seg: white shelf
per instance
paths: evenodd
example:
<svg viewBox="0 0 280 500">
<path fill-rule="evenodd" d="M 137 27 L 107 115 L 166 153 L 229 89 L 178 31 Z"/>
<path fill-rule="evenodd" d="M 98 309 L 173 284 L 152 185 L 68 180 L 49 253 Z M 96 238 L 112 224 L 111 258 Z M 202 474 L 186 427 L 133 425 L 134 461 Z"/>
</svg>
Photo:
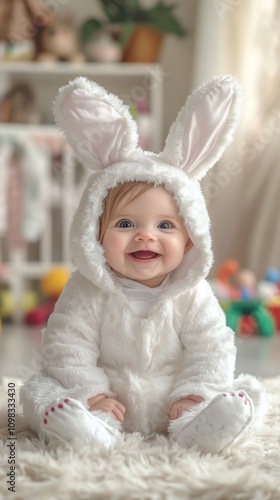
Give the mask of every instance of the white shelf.
<svg viewBox="0 0 280 500">
<path fill-rule="evenodd" d="M 43 120 L 52 123 L 52 103 L 59 87 L 66 84 L 70 79 L 79 76 L 84 76 L 95 79 L 110 92 L 118 94 L 126 102 L 134 102 L 136 97 L 146 95 L 150 103 L 150 108 L 152 124 L 151 149 L 155 152 L 160 151 L 162 147 L 162 127 L 163 117 L 162 113 L 163 95 L 163 77 L 161 65 L 157 63 L 152 64 L 144 63 L 99 63 L 43 62 L 10 62 L 0 61 L 0 81 L 8 86 L 10 82 L 22 80 L 23 78 L 33 84 L 39 105 L 39 109 L 43 112 Z"/>
<path fill-rule="evenodd" d="M 124 63 L 84 63 L 52 62 L 48 63 L 36 62 L 0 62 L 0 73 L 10 74 L 55 75 L 71 75 L 84 74 L 89 75 L 122 77 L 127 76 L 134 77 L 144 76 L 150 73 L 154 73 L 160 70 L 160 64 Z"/>
<path fill-rule="evenodd" d="M 56 125 L 36 124 L 24 124 L 4 123 L 6 124 L 0 122 L 0 131 L 1 135 L 17 134 L 18 135 L 34 135 L 38 136 L 39 135 L 51 137 L 63 136 L 62 132 L 59 129 Z"/>
<path fill-rule="evenodd" d="M 151 149 L 155 152 L 160 151 L 162 147 L 163 76 L 161 64 L 109 63 L 75 63 L 6 62 L 0 61 L 0 89 L 5 91 L 9 86 L 25 80 L 34 91 L 35 99 L 39 112 L 37 117 L 51 125 L 23 124 L 6 124 L 0 123 L 0 141 L 14 139 L 13 135 L 26 135 L 39 144 L 44 143 L 45 152 L 52 160 L 52 137 L 64 136 L 53 123 L 52 110 L 52 104 L 59 87 L 78 76 L 84 76 L 97 81 L 109 91 L 118 95 L 128 104 L 135 102 L 143 96 L 149 102 L 150 108 Z M 68 241 L 69 230 L 73 213 L 77 205 L 87 174 L 75 162 L 72 150 L 62 140 L 61 155 L 61 166 L 58 179 L 54 175 L 54 164 L 50 161 L 47 176 L 47 182 L 49 189 L 48 203 L 45 208 L 46 212 L 44 227 L 37 243 L 36 252 L 29 246 L 24 249 L 9 248 L 9 244 L 1 234 L 0 241 L 0 262 L 4 251 L 8 273 L 8 280 L 17 304 L 21 303 L 22 294 L 28 279 L 40 278 L 50 267 L 60 263 L 53 262 L 61 253 L 61 260 L 60 264 L 72 267 Z M 45 144 L 41 139 L 41 135 L 48 138 Z M 62 248 L 57 252 L 58 245 Z M 15 319 L 20 320 L 20 314 Z"/>
</svg>

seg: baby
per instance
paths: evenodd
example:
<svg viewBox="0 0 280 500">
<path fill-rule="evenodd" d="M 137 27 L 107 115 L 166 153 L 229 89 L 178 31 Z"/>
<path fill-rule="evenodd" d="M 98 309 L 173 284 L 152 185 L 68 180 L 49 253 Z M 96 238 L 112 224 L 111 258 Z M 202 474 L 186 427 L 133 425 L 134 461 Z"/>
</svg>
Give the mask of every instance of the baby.
<svg viewBox="0 0 280 500">
<path fill-rule="evenodd" d="M 80 77 L 61 89 L 55 104 L 55 112 L 58 123 L 79 156 L 94 172 L 90 178 L 72 223 L 70 241 L 73 259 L 77 267 L 57 303 L 43 335 L 43 373 L 35 375 L 22 387 L 21 396 L 25 418 L 33 430 L 47 439 L 57 438 L 69 442 L 79 440 L 105 446 L 112 444 L 121 433 L 138 431 L 147 437 L 155 433 L 169 434 L 172 440 L 184 447 L 196 445 L 203 451 L 217 453 L 262 422 L 266 407 L 265 392 L 260 382 L 248 374 L 234 379 L 235 354 L 234 333 L 226 326 L 225 316 L 205 279 L 212 265 L 210 226 L 204 199 L 198 182 L 216 162 L 231 139 L 237 118 L 240 96 L 240 85 L 231 77 L 219 77 L 194 92 L 180 112 L 169 133 L 164 150 L 157 155 L 138 149 L 136 126 L 125 105 L 96 84 Z"/>
</svg>

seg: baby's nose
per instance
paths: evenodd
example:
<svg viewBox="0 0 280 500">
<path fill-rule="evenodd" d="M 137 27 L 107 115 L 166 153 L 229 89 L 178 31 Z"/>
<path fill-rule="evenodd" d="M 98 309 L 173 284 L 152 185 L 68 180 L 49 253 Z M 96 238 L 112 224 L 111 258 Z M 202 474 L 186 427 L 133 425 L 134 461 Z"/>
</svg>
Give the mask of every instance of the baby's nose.
<svg viewBox="0 0 280 500">
<path fill-rule="evenodd" d="M 154 241 L 156 240 L 156 236 L 154 232 L 152 230 L 146 229 L 142 229 L 138 231 L 135 237 L 136 241 Z"/>
</svg>

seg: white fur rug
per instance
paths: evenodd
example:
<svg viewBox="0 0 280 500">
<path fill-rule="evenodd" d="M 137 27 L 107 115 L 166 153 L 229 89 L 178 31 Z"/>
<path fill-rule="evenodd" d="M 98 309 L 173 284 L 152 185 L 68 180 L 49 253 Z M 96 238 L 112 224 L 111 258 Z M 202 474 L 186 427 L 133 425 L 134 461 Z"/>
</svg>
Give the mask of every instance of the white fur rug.
<svg viewBox="0 0 280 500">
<path fill-rule="evenodd" d="M 78 449 L 62 446 L 46 446 L 35 437 L 23 424 L 18 403 L 17 402 L 15 492 L 8 491 L 7 477 L 9 452 L 7 436 L 7 412 L 5 408 L 7 399 L 7 381 L 1 389 L 2 411 L 0 417 L 0 465 L 0 500 L 12 498 L 16 500 L 66 500 L 119 499 L 158 500 L 163 499 L 174 500 L 181 499 L 218 500 L 280 500 L 280 377 L 273 379 L 267 379 L 265 383 L 269 394 L 270 408 L 265 424 L 255 437 L 250 437 L 218 455 L 202 455 L 194 448 L 184 450 L 172 444 L 164 436 L 158 436 L 151 442 L 144 442 L 139 434 L 133 434 L 120 441 L 109 452 L 84 445 Z"/>
</svg>

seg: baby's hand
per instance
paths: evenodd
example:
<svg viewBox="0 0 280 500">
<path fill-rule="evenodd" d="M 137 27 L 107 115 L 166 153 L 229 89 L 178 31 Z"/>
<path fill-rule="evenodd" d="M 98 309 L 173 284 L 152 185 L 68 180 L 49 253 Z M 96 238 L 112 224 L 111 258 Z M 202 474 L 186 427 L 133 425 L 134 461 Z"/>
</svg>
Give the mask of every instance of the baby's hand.
<svg viewBox="0 0 280 500">
<path fill-rule="evenodd" d="M 199 396 L 195 396 L 191 395 L 191 396 L 182 399 L 175 402 L 172 406 L 169 412 L 169 419 L 174 420 L 178 418 L 186 411 L 191 411 L 192 407 L 203 401 L 203 398 Z"/>
<path fill-rule="evenodd" d="M 124 420 L 124 415 L 127 409 L 121 403 L 114 399 L 108 397 L 104 394 L 100 394 L 88 399 L 87 402 L 89 406 L 89 411 L 96 411 L 98 410 L 107 412 L 112 414 L 112 416 L 121 422 L 125 421 Z"/>
</svg>

